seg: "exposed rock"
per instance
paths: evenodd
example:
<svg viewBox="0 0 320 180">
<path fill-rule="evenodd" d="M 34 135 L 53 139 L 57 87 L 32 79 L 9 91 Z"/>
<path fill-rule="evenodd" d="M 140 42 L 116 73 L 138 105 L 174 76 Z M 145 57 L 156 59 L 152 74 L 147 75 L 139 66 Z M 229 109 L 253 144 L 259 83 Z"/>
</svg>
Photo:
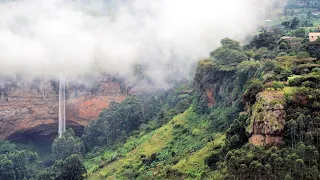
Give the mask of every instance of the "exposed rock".
<svg viewBox="0 0 320 180">
<path fill-rule="evenodd" d="M 208 107 L 213 107 L 215 104 L 214 94 L 214 90 L 212 88 L 208 88 L 210 89 L 206 90 L 206 94 L 208 99 Z"/>
<path fill-rule="evenodd" d="M 58 128 L 58 97 L 56 85 L 49 81 L 41 81 L 29 83 L 26 83 L 22 81 L 8 81 L 0 92 L 0 139 L 20 140 L 25 137 L 42 138 L 53 138 L 56 136 Z M 113 101 L 120 102 L 126 98 L 126 95 L 122 93 L 119 83 L 108 80 L 100 81 L 96 88 L 89 88 L 83 85 L 74 86 L 70 84 L 67 85 L 66 116 L 67 124 L 67 128 L 71 127 L 75 130 L 77 134 L 81 134 L 85 126 L 90 122 L 96 119 L 104 108 L 108 108 L 109 104 Z"/>
<path fill-rule="evenodd" d="M 255 134 L 250 137 L 249 142 L 255 145 L 265 146 L 264 145 L 270 146 L 275 145 L 279 145 L 283 143 L 283 137 L 281 136 L 277 136 L 263 135 Z"/>
<path fill-rule="evenodd" d="M 216 105 L 217 102 L 224 104 L 226 106 L 232 106 L 232 104 L 234 101 L 233 97 L 232 96 L 232 88 L 229 88 L 232 86 L 227 77 L 228 77 L 228 73 L 226 73 L 225 77 L 221 80 L 217 80 L 213 83 L 208 83 L 203 85 L 203 88 L 207 98 L 208 102 L 208 107 L 212 107 Z"/>
<path fill-rule="evenodd" d="M 283 139 L 282 136 L 284 132 L 284 127 L 285 123 L 286 113 L 284 106 L 283 93 L 279 91 L 265 91 L 258 94 L 257 97 L 257 102 L 253 105 L 252 110 L 252 114 L 250 124 L 247 128 L 247 131 L 250 135 L 249 141 L 256 145 L 264 145 L 266 146 L 279 145 L 283 143 Z"/>
</svg>

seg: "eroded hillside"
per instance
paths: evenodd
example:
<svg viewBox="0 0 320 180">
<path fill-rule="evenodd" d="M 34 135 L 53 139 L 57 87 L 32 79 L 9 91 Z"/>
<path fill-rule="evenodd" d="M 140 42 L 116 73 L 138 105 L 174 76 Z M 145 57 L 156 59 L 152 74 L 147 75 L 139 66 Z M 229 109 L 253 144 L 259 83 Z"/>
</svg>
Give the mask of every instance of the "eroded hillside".
<svg viewBox="0 0 320 180">
<path fill-rule="evenodd" d="M 45 139 L 52 140 L 56 137 L 58 125 L 58 103 L 57 82 L 53 81 L 39 80 L 32 82 L 26 83 L 22 80 L 20 81 L 8 79 L 3 81 L 3 87 L 0 92 L 0 139 L 7 139 L 16 141 L 20 141 L 36 139 Z M 67 124 L 67 128 L 72 127 L 78 135 L 82 135 L 84 127 L 97 118 L 103 109 L 108 108 L 111 102 L 122 102 L 126 97 L 126 93 L 123 93 L 120 88 L 120 83 L 106 79 L 106 80 L 98 82 L 95 86 L 92 87 L 79 84 L 75 85 L 71 83 L 67 86 L 66 114 Z"/>
</svg>

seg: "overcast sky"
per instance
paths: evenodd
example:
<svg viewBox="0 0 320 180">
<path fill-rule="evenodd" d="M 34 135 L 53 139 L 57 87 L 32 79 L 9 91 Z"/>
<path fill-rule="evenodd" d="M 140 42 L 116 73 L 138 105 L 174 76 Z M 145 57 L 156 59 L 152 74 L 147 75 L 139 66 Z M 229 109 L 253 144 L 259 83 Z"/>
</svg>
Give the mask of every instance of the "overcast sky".
<svg viewBox="0 0 320 180">
<path fill-rule="evenodd" d="M 69 76 L 84 73 L 102 71 L 110 73 L 118 73 L 129 78 L 132 74 L 132 64 L 142 63 L 148 66 L 148 74 L 155 82 L 162 83 L 166 75 L 175 69 L 179 69 L 183 73 L 188 74 L 188 67 L 196 62 L 201 58 L 208 56 L 209 52 L 218 46 L 221 38 L 228 37 L 241 41 L 250 34 L 256 31 L 259 21 L 263 20 L 264 12 L 260 10 L 274 5 L 277 0 L 137 0 L 117 1 L 61 0 L 15 0 L 0 3 L 0 72 L 5 73 L 15 73 L 20 72 L 45 75 L 58 75 L 63 73 Z"/>
</svg>

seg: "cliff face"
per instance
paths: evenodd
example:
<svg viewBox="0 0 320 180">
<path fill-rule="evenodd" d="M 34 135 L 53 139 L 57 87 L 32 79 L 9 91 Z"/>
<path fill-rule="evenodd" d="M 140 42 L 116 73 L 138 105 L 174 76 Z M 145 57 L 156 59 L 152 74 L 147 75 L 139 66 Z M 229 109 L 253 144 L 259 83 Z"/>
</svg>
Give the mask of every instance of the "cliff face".
<svg viewBox="0 0 320 180">
<path fill-rule="evenodd" d="M 57 82 L 49 81 L 40 81 L 28 83 L 24 83 L 23 81 L 6 81 L 4 84 L 2 80 L 2 88 L 0 85 L 0 139 L 7 139 L 17 141 L 28 139 L 53 139 L 57 135 L 58 125 L 58 105 Z M 127 97 L 121 91 L 119 83 L 107 79 L 96 83 L 95 86 L 89 85 L 90 86 L 81 85 L 67 84 L 66 103 L 66 114 L 67 128 L 72 127 L 77 134 L 81 134 L 85 126 L 91 121 L 96 119 L 104 108 L 108 108 L 109 104 L 113 101 L 120 102 Z"/>
<path fill-rule="evenodd" d="M 247 128 L 247 131 L 250 135 L 249 141 L 253 144 L 258 145 L 272 146 L 273 145 L 279 145 L 283 143 L 283 137 L 286 113 L 284 106 L 283 97 L 283 92 L 277 91 L 265 91 L 258 94 L 257 97 L 257 102 L 253 105 L 252 110 L 252 114 L 250 124 Z"/>
</svg>

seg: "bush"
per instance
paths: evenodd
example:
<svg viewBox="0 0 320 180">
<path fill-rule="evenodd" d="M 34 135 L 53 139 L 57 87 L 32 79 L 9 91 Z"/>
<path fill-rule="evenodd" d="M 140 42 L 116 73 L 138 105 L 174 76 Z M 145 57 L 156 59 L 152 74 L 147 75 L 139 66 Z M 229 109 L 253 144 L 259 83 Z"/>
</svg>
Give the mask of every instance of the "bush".
<svg viewBox="0 0 320 180">
<path fill-rule="evenodd" d="M 282 52 L 287 52 L 288 50 L 287 44 L 285 42 L 281 42 L 279 46 L 279 50 L 284 51 Z"/>
<path fill-rule="evenodd" d="M 287 56 L 287 53 L 283 52 L 279 52 L 281 53 L 278 53 L 277 57 L 286 56 Z"/>
<path fill-rule="evenodd" d="M 289 85 L 292 86 L 301 86 L 303 82 L 308 81 L 312 82 L 316 85 L 314 86 L 319 86 L 320 80 L 320 75 L 303 75 L 305 76 L 301 76 L 293 78 L 289 80 Z M 307 84 L 308 86 L 308 83 Z"/>
<path fill-rule="evenodd" d="M 292 86 L 298 86 L 302 84 L 303 80 L 304 79 L 300 78 L 296 77 L 296 78 L 289 79 L 289 85 Z"/>
<path fill-rule="evenodd" d="M 313 88 L 317 86 L 316 85 L 314 82 L 310 81 L 306 81 L 302 83 L 302 86 Z"/>
<path fill-rule="evenodd" d="M 276 90 L 280 89 L 281 90 L 285 87 L 283 83 L 279 81 L 275 81 L 273 82 L 272 83 L 272 87 Z"/>
<path fill-rule="evenodd" d="M 238 114 L 238 109 L 231 107 L 226 108 L 224 107 L 216 107 L 209 116 L 210 121 L 210 126 L 213 130 L 222 132 L 223 131 L 227 129 L 234 119 Z"/>
<path fill-rule="evenodd" d="M 307 74 L 311 72 L 314 68 L 320 68 L 320 65 L 318 64 L 308 63 L 306 64 L 301 64 L 297 66 L 297 67 L 293 69 L 293 72 L 296 74 Z"/>
<path fill-rule="evenodd" d="M 310 58 L 310 54 L 308 52 L 304 51 L 300 52 L 299 52 L 297 56 L 297 59 L 303 59 Z"/>
<path fill-rule="evenodd" d="M 320 68 L 320 65 L 318 64 L 314 64 L 309 63 L 305 64 L 302 64 L 298 66 L 297 67 L 298 70 L 308 69 L 311 70 L 314 68 Z"/>
<path fill-rule="evenodd" d="M 312 71 L 312 73 L 320 73 L 320 68 L 313 68 Z"/>
<path fill-rule="evenodd" d="M 188 109 L 191 103 L 191 101 L 187 99 L 183 99 L 185 100 L 181 100 L 176 106 L 177 107 L 175 107 L 177 112 L 180 113 L 184 112 L 187 108 Z"/>
<path fill-rule="evenodd" d="M 305 37 L 306 33 L 306 30 L 303 28 L 299 28 L 297 29 L 292 33 L 297 37 Z"/>
<path fill-rule="evenodd" d="M 272 71 L 276 66 L 276 62 L 271 60 L 266 60 L 264 64 L 263 65 L 262 69 L 266 72 Z"/>
<path fill-rule="evenodd" d="M 256 95 L 264 89 L 263 84 L 260 80 L 256 79 L 254 79 L 250 81 L 248 85 L 244 94 L 243 95 L 243 101 L 245 102 L 249 102 L 249 104 L 254 104 L 256 100 Z"/>
</svg>

